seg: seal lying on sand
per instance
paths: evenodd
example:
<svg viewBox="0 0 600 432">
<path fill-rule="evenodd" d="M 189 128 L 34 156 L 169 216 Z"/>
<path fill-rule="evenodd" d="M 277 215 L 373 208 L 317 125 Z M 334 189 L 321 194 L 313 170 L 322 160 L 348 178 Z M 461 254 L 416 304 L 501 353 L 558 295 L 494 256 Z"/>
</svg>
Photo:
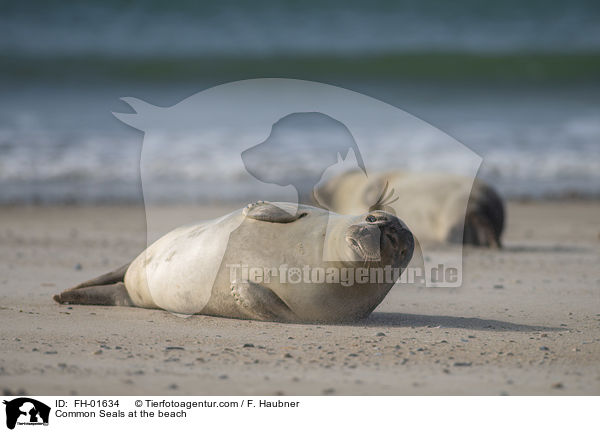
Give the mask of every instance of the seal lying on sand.
<svg viewBox="0 0 600 432">
<path fill-rule="evenodd" d="M 175 313 L 192 314 L 196 313 L 235 318 L 297 322 L 342 322 L 365 318 L 382 301 L 411 259 L 414 247 L 413 235 L 397 217 L 382 211 L 374 211 L 362 216 L 343 216 L 309 206 L 296 206 L 291 204 L 258 202 L 216 220 L 177 228 L 158 240 L 128 265 L 53 296 L 60 303 L 131 306 L 164 309 Z M 382 273 L 384 268 L 395 269 L 392 281 Z M 324 250 L 336 260 L 323 261 Z M 351 284 L 346 277 L 350 271 L 354 276 Z"/>
<path fill-rule="evenodd" d="M 504 224 L 504 206 L 502 200 L 493 188 L 482 182 L 453 174 L 396 172 L 370 174 L 368 178 L 362 172 L 352 171 L 337 176 L 321 185 L 315 192 L 315 198 L 322 207 L 344 214 L 358 214 L 370 209 L 384 209 L 397 215 L 407 224 L 419 242 L 461 243 L 492 247 L 501 247 L 501 236 Z"/>
</svg>

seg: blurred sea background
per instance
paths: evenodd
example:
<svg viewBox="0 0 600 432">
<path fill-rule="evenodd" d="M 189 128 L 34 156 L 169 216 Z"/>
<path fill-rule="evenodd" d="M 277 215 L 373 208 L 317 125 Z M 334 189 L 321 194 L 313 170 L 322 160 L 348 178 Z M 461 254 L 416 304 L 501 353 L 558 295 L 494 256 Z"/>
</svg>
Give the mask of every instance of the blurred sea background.
<svg viewBox="0 0 600 432">
<path fill-rule="evenodd" d="M 343 87 L 374 97 L 407 111 L 456 138 L 484 158 L 479 176 L 496 186 L 503 195 L 515 198 L 600 197 L 600 2 L 592 0 L 524 1 L 431 0 L 413 1 L 324 1 L 227 0 L 218 2 L 109 0 L 4 1 L 0 6 L 0 203 L 140 202 L 139 163 L 143 134 L 121 123 L 110 112 L 129 110 L 119 97 L 134 96 L 159 106 L 170 106 L 199 91 L 226 82 L 250 78 L 279 77 L 313 80 Z M 171 183 L 196 186 L 195 199 L 224 200 L 234 197 L 240 173 L 228 169 L 228 160 L 212 154 L 210 171 L 198 153 L 185 166 L 166 166 L 162 173 Z M 378 169 L 424 166 L 438 156 L 425 150 L 383 159 Z M 165 200 L 186 199 L 190 194 L 174 195 L 172 187 Z M 378 145 L 392 147 L 395 140 L 384 137 Z M 213 186 L 217 179 L 230 186 L 215 191 Z M 166 143 L 165 153 L 178 144 Z"/>
</svg>

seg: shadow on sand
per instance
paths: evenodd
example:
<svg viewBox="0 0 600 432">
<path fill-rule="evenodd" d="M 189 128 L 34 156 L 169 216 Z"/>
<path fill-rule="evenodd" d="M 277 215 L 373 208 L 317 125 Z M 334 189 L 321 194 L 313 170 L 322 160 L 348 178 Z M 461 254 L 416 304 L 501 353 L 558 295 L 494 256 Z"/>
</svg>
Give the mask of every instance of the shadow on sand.
<svg viewBox="0 0 600 432">
<path fill-rule="evenodd" d="M 495 331 L 515 331 L 522 332 L 545 331 L 564 331 L 568 328 L 561 327 L 559 328 L 555 327 L 535 326 L 513 323 L 504 321 L 492 320 L 477 318 L 472 318 L 445 316 L 408 314 L 383 312 L 375 312 L 365 320 L 361 321 L 356 325 L 396 327 L 436 327 L 458 329 L 465 329 Z"/>
</svg>

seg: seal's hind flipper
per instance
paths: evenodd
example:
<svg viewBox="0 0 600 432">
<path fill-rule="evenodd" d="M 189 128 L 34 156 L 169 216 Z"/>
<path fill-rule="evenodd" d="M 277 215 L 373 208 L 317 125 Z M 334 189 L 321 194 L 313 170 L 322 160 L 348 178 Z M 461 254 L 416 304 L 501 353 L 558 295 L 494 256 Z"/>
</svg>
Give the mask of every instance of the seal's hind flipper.
<svg viewBox="0 0 600 432">
<path fill-rule="evenodd" d="M 125 274 L 131 263 L 129 263 L 113 271 L 81 283 L 72 288 L 77 289 L 85 287 L 105 285 L 114 284 L 118 282 L 123 282 Z"/>
<path fill-rule="evenodd" d="M 54 296 L 53 299 L 57 302 L 61 304 L 101 305 L 108 306 L 134 306 L 134 305 L 126 290 L 124 283 L 119 282 L 114 284 L 93 286 L 89 286 L 78 288 L 72 288 Z"/>
<path fill-rule="evenodd" d="M 258 201 L 245 207 L 243 211 L 243 215 L 249 218 L 261 221 L 275 223 L 291 223 L 304 216 L 308 213 L 302 212 L 298 212 L 294 214 L 287 212 L 281 208 L 271 203 L 263 201 Z"/>
<path fill-rule="evenodd" d="M 235 282 L 231 288 L 231 292 L 237 304 L 253 319 L 273 321 L 295 322 L 300 321 L 293 311 L 270 289 L 261 285 L 250 282 Z"/>
</svg>

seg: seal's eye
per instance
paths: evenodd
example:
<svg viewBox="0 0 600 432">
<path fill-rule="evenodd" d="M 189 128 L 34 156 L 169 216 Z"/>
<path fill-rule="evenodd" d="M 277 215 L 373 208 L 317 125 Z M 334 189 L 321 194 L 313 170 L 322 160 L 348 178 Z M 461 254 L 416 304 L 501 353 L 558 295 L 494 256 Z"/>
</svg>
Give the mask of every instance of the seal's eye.
<svg viewBox="0 0 600 432">
<path fill-rule="evenodd" d="M 376 220 L 377 220 L 375 216 L 369 215 L 366 217 L 366 221 L 368 222 L 372 222 L 370 223 L 376 222 Z"/>
</svg>

